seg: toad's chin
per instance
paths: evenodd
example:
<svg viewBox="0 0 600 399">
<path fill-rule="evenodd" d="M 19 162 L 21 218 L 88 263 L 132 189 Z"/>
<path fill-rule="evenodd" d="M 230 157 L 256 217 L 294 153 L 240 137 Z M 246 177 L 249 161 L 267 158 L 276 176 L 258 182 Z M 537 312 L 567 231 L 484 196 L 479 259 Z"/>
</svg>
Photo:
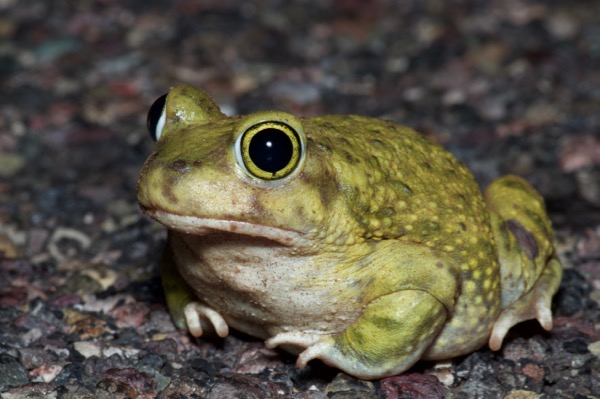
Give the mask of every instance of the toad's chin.
<svg viewBox="0 0 600 399">
<path fill-rule="evenodd" d="M 160 210 L 143 209 L 143 212 L 169 229 L 183 233 L 193 235 L 205 235 L 217 232 L 226 232 L 264 238 L 274 241 L 286 246 L 293 245 L 301 240 L 301 233 L 296 231 L 239 221 L 218 219 L 184 215 L 180 215 Z"/>
</svg>

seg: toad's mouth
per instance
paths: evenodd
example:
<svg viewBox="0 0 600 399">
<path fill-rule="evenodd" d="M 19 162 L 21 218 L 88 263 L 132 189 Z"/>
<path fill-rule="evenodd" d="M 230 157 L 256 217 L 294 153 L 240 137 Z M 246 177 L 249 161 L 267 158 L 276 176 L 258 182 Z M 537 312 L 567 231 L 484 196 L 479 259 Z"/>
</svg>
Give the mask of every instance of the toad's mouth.
<svg viewBox="0 0 600 399">
<path fill-rule="evenodd" d="M 301 239 L 301 233 L 297 231 L 238 221 L 198 217 L 196 216 L 180 215 L 158 210 L 143 209 L 143 212 L 169 229 L 192 235 L 205 235 L 217 232 L 227 232 L 237 234 L 270 239 L 283 245 L 290 246 L 298 244 Z"/>
</svg>

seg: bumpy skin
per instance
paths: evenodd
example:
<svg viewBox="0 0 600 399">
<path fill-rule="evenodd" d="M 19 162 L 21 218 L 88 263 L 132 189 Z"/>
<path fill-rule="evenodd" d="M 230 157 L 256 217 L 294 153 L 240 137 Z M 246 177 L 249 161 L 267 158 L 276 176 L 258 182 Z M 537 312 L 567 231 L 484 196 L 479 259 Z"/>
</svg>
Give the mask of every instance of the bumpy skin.
<svg viewBox="0 0 600 399">
<path fill-rule="evenodd" d="M 143 211 L 169 228 L 168 244 L 162 262 L 162 274 L 169 307 L 177 325 L 198 336 L 210 331 L 226 337 L 229 326 L 266 340 L 267 347 L 279 346 L 299 354 L 298 367 L 316 358 L 359 378 L 379 378 L 403 372 L 420 359 L 446 359 L 470 352 L 489 342 L 491 349 L 498 349 L 508 329 L 522 320 L 537 318 L 546 330 L 553 326 L 549 305 L 560 281 L 562 271 L 553 247 L 552 230 L 541 198 L 524 180 L 510 175 L 496 180 L 482 196 L 470 172 L 449 153 L 408 128 L 386 121 L 354 116 L 329 116 L 301 119 L 277 111 L 232 118 L 224 116 L 208 95 L 192 87 L 173 88 L 167 97 L 165 130 L 139 178 L 138 197 Z M 277 120 L 305 131 L 306 149 L 299 169 L 285 179 L 268 183 L 246 174 L 235 157 L 234 141 L 249 125 L 266 120 Z"/>
</svg>

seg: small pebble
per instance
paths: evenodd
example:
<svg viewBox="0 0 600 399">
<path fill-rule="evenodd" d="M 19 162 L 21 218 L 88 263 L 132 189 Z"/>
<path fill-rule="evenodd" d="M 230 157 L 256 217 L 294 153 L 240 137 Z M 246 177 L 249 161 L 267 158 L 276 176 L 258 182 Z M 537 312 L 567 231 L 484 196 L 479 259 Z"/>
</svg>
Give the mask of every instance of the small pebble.
<svg viewBox="0 0 600 399">
<path fill-rule="evenodd" d="M 589 344 L 588 346 L 588 350 L 595 356 L 599 358 L 600 358 L 600 341 L 596 341 L 594 342 Z"/>
<path fill-rule="evenodd" d="M 541 397 L 542 396 L 534 392 L 522 390 L 515 390 L 508 393 L 505 397 L 504 395 L 503 399 L 537 399 Z"/>
<path fill-rule="evenodd" d="M 89 358 L 93 356 L 100 357 L 101 355 L 101 350 L 97 343 L 93 342 L 85 341 L 80 341 L 73 344 L 76 351 L 86 358 Z"/>
<path fill-rule="evenodd" d="M 29 373 L 30 378 L 31 376 L 33 382 L 42 382 L 47 383 L 52 382 L 61 371 L 62 371 L 63 367 L 59 365 L 49 365 L 45 366 L 42 366 L 32 370 Z"/>
<path fill-rule="evenodd" d="M 4 390 L 4 389 L 21 385 L 28 383 L 29 381 L 26 370 L 16 358 L 6 354 L 0 354 L 0 391 Z"/>
</svg>

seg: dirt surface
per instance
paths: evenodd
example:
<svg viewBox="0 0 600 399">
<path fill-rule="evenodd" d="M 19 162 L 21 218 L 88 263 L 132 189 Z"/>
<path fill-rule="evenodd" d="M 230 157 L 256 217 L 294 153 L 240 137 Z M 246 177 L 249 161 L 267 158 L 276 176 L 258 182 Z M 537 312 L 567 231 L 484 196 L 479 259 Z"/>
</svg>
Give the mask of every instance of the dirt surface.
<svg viewBox="0 0 600 399">
<path fill-rule="evenodd" d="M 275 0 L 231 1 L 0 0 L 0 14 L 0 308 L 0 398 L 402 398 L 600 398 L 600 98 L 600 1 L 438 1 Z M 316 362 L 304 370 L 295 369 L 293 356 L 265 349 L 262 342 L 238 333 L 224 340 L 195 340 L 175 329 L 166 311 L 156 263 L 164 241 L 164 229 L 139 214 L 135 193 L 136 177 L 153 144 L 145 131 L 146 111 L 155 98 L 182 82 L 207 89 L 230 114 L 277 108 L 298 114 L 351 113 L 389 118 L 415 128 L 447 147 L 471 168 L 483 187 L 500 174 L 513 173 L 525 177 L 546 197 L 566 275 L 555 301 L 555 328 L 548 334 L 532 321 L 516 327 L 499 353 L 484 349 L 465 357 L 439 364 L 421 363 L 405 375 L 372 382 L 358 381 Z"/>
</svg>

